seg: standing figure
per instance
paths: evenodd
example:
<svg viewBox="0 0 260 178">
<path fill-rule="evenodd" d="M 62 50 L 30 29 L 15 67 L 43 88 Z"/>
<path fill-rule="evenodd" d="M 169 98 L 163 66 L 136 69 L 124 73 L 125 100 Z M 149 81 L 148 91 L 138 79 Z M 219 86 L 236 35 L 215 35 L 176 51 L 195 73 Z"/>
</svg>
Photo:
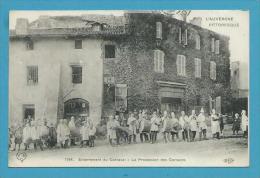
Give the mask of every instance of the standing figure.
<svg viewBox="0 0 260 178">
<path fill-rule="evenodd" d="M 205 109 L 201 108 L 200 113 L 198 116 L 197 120 L 199 129 L 199 140 L 200 140 L 202 139 L 202 135 L 203 135 L 203 139 L 205 140 L 206 140 L 207 127 L 206 122 L 206 118 L 204 114 L 204 110 Z"/>
<path fill-rule="evenodd" d="M 61 148 L 67 148 L 69 139 L 70 132 L 65 119 L 61 119 L 59 124 L 57 128 L 57 140 L 58 142 L 61 146 Z"/>
<path fill-rule="evenodd" d="M 81 143 L 81 147 L 85 146 L 84 145 L 85 142 L 86 146 L 89 146 L 89 139 L 90 127 L 89 123 L 91 123 L 87 120 L 86 119 L 83 123 L 83 125 L 80 130 L 80 133 L 82 138 Z"/>
<path fill-rule="evenodd" d="M 136 118 L 135 118 L 133 113 L 130 113 L 130 117 L 128 119 L 127 124 L 129 128 L 130 133 L 129 131 L 128 143 L 130 144 L 133 137 L 133 142 L 136 143 L 136 137 L 137 131 L 136 133 L 137 129 L 137 122 Z"/>
<path fill-rule="evenodd" d="M 8 150 L 10 150 L 13 142 L 15 141 L 13 141 L 14 139 L 14 132 L 13 127 L 10 128 L 9 126 L 8 131 L 8 137 L 9 135 L 8 142 Z"/>
<path fill-rule="evenodd" d="M 234 118 L 233 121 L 233 125 L 232 127 L 233 133 L 234 136 L 236 134 L 237 136 L 240 129 L 240 120 L 239 115 L 240 114 L 236 113 Z"/>
<path fill-rule="evenodd" d="M 244 110 L 242 110 L 241 115 L 241 126 L 243 133 L 243 137 L 246 137 L 247 139 L 248 135 L 248 117 L 246 115 L 246 111 Z"/>
<path fill-rule="evenodd" d="M 109 121 L 107 123 L 107 135 L 109 142 L 111 146 L 114 146 L 114 141 L 117 141 L 117 137 L 116 132 L 118 126 L 120 126 L 118 121 L 115 120 L 114 116 L 110 116 L 109 119 Z"/>
<path fill-rule="evenodd" d="M 116 141 L 117 145 L 121 145 L 120 144 L 121 139 L 125 144 L 127 142 L 128 138 L 128 133 L 125 131 L 121 129 L 116 129 Z M 126 128 L 127 126 L 127 118 L 124 117 L 123 112 L 122 115 L 121 113 L 119 117 L 119 115 L 115 115 L 115 120 L 119 125 L 120 126 Z"/>
<path fill-rule="evenodd" d="M 191 137 L 190 135 L 191 141 L 194 141 L 196 136 L 196 133 L 198 129 L 197 118 L 195 111 L 196 110 L 192 110 L 191 116 L 189 117 L 190 119 L 190 129 Z"/>
<path fill-rule="evenodd" d="M 56 145 L 57 141 L 57 135 L 56 128 L 55 128 L 53 123 L 51 123 L 49 127 L 49 133 L 47 143 L 48 143 L 48 147 L 51 148 L 52 148 Z"/>
<path fill-rule="evenodd" d="M 181 127 L 181 131 L 183 140 L 186 141 L 184 140 L 188 141 L 189 135 L 189 121 L 188 121 L 189 119 L 187 115 L 186 115 L 184 111 L 181 111 L 181 115 L 179 119 L 179 123 Z"/>
<path fill-rule="evenodd" d="M 37 121 L 33 120 L 32 122 L 31 120 L 31 127 L 32 125 L 31 129 L 32 139 L 34 145 L 34 149 L 37 150 L 37 147 L 38 145 L 43 152 L 43 146 L 42 142 L 40 138 L 40 125 L 39 121 Z"/>
<path fill-rule="evenodd" d="M 139 130 L 140 134 L 140 138 L 141 142 L 145 141 L 145 142 L 149 141 L 149 135 L 150 131 L 151 127 L 150 129 L 151 124 L 146 113 L 143 112 L 140 119 L 141 119 L 140 122 L 140 126 Z"/>
<path fill-rule="evenodd" d="M 68 125 L 70 132 L 70 141 L 72 146 L 73 146 L 77 145 L 75 143 L 75 133 L 76 131 L 75 118 L 72 116 L 70 120 Z"/>
<path fill-rule="evenodd" d="M 153 144 L 155 143 L 157 139 L 157 135 L 159 130 L 159 126 L 161 122 L 160 118 L 157 116 L 157 112 L 155 111 L 154 110 L 151 120 L 151 143 Z"/>
<path fill-rule="evenodd" d="M 14 141 L 14 145 L 15 143 L 13 151 L 17 150 L 16 149 L 16 145 L 18 145 L 18 151 L 20 151 L 20 146 L 22 142 L 23 130 L 22 126 L 19 124 L 18 125 L 14 132 L 14 139 L 15 137 Z"/>
<path fill-rule="evenodd" d="M 49 127 L 47 125 L 47 121 L 44 121 L 44 118 L 42 121 L 38 121 L 37 127 L 37 131 L 39 134 L 39 140 L 38 142 L 42 145 L 46 145 L 48 146 L 47 140 L 48 140 L 49 131 Z"/>
<path fill-rule="evenodd" d="M 171 112 L 172 127 L 171 136 L 172 134 L 172 141 L 176 140 L 175 139 L 175 135 L 177 140 L 178 138 L 179 140 L 179 135 L 178 135 L 180 128 L 179 120 L 175 117 L 175 113 L 173 112 Z"/>
<path fill-rule="evenodd" d="M 69 144 L 70 140 L 70 130 L 68 126 L 67 121 L 66 119 L 63 119 L 64 134 L 64 141 L 65 139 L 64 144 L 64 148 L 69 148 L 67 147 L 71 144 Z"/>
<path fill-rule="evenodd" d="M 212 113 L 210 117 L 211 117 L 211 127 L 213 139 L 214 138 L 220 139 L 220 131 L 219 118 L 216 113 L 214 108 L 213 110 L 212 108 Z"/>
<path fill-rule="evenodd" d="M 220 113 L 218 114 L 219 118 L 220 131 L 220 135 L 223 136 L 224 124 L 224 116 Z"/>
<path fill-rule="evenodd" d="M 94 147 L 95 135 L 96 131 L 96 127 L 94 125 L 92 120 L 90 118 L 89 121 L 89 147 Z"/>
<path fill-rule="evenodd" d="M 167 111 L 164 111 L 163 116 L 161 119 L 162 121 L 162 132 L 164 136 L 164 139 L 165 143 L 169 142 L 169 135 L 172 130 L 172 123 L 170 117 L 168 117 L 168 115 Z"/>
<path fill-rule="evenodd" d="M 26 150 L 29 148 L 30 144 L 32 141 L 31 126 L 30 122 L 28 121 L 23 129 L 23 142 L 25 147 L 25 151 Z"/>
</svg>

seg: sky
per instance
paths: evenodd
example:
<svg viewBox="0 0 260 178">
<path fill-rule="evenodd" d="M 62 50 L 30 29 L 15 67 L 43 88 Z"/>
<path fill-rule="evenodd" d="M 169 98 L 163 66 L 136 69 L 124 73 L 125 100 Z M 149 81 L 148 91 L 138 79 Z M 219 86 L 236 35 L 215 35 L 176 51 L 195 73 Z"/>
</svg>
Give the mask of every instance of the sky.
<svg viewBox="0 0 260 178">
<path fill-rule="evenodd" d="M 249 61 L 249 11 L 231 10 L 192 10 L 188 18 L 188 22 L 194 17 L 202 17 L 202 27 L 230 37 L 230 54 L 231 52 L 230 58 L 231 62 L 234 61 L 240 61 L 240 62 L 248 65 Z M 118 16 L 123 15 L 124 11 L 118 10 L 105 10 L 93 11 L 87 10 L 89 11 L 11 11 L 9 19 L 9 28 L 14 30 L 17 17 L 18 18 L 28 18 L 29 22 L 36 20 L 40 15 L 58 16 L 67 15 L 73 15 L 75 16 L 85 14 L 99 14 L 114 15 Z M 216 20 L 216 17 L 226 18 L 225 20 L 219 21 Z M 231 26 L 226 27 L 220 26 L 217 24 L 227 24 Z"/>
</svg>

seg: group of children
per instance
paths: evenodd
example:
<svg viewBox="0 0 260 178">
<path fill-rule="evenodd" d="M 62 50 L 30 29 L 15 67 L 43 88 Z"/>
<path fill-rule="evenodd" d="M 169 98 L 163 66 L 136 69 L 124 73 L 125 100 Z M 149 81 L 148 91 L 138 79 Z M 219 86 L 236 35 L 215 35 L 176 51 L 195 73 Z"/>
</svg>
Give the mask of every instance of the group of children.
<svg viewBox="0 0 260 178">
<path fill-rule="evenodd" d="M 67 148 L 71 145 L 75 145 L 76 138 L 79 138 L 81 147 L 87 145 L 90 147 L 94 147 L 94 143 L 96 128 L 91 120 L 87 118 L 80 123 L 79 127 L 76 126 L 74 117 L 71 118 L 68 124 L 67 119 L 60 119 L 56 127 L 51 122 L 49 126 L 46 120 L 34 120 L 33 118 L 29 117 L 26 122 L 24 126 L 20 125 L 16 125 L 11 129 L 9 129 L 9 136 L 10 134 L 9 143 L 9 150 L 14 145 L 12 150 L 15 151 L 18 145 L 18 150 L 20 150 L 22 144 L 24 144 L 24 148 L 25 150 L 29 149 L 31 144 L 32 144 L 35 150 L 39 147 L 43 151 L 44 146 L 48 148 L 52 148 L 58 145 L 62 148 Z"/>
<path fill-rule="evenodd" d="M 219 138 L 224 126 L 223 123 L 223 118 L 213 109 L 208 119 L 207 120 L 202 107 L 198 116 L 193 109 L 191 112 L 191 116 L 187 116 L 184 111 L 181 111 L 180 116 L 177 118 L 174 112 L 169 113 L 165 110 L 161 116 L 158 111 L 155 111 L 149 116 L 146 110 L 130 112 L 128 118 L 121 115 L 110 116 L 106 124 L 106 134 L 111 146 L 118 145 L 122 142 L 128 143 L 137 142 L 137 137 L 139 134 L 141 142 L 149 142 L 153 144 L 157 142 L 158 133 L 162 133 L 163 137 L 165 143 L 179 139 L 180 134 L 183 140 L 189 142 L 195 141 L 197 132 L 199 135 L 199 140 L 203 140 L 207 139 L 207 134 L 208 126 L 207 121 L 211 122 L 210 127 L 213 138 Z M 42 151 L 45 145 L 48 148 L 52 148 L 57 145 L 63 148 L 67 148 L 71 145 L 76 145 L 76 140 L 79 140 L 81 147 L 85 146 L 94 147 L 94 143 L 96 131 L 96 127 L 91 119 L 87 118 L 83 119 L 78 119 L 75 124 L 75 117 L 71 117 L 68 124 L 67 119 L 60 119 L 56 127 L 52 122 L 48 125 L 46 120 L 35 120 L 32 118 L 28 119 L 24 126 L 20 125 L 15 125 L 15 129 L 9 129 L 10 140 L 9 147 L 10 149 L 13 141 L 14 145 L 13 150 L 16 150 L 17 146 L 19 151 L 22 142 L 26 151 L 29 148 L 32 143 L 35 150 L 38 146 Z M 245 138 L 248 132 L 248 118 L 245 110 L 242 110 L 241 117 L 236 113 L 233 122 L 233 134 L 237 133 L 241 128 L 244 133 Z"/>
<path fill-rule="evenodd" d="M 140 135 L 140 142 L 149 141 L 153 144 L 157 141 L 157 137 L 158 133 L 162 133 L 165 143 L 179 139 L 179 135 L 181 135 L 183 140 L 189 142 L 195 141 L 196 135 L 198 132 L 199 136 L 199 140 L 203 140 L 207 139 L 207 129 L 208 131 L 207 120 L 203 108 L 201 108 L 199 115 L 196 115 L 195 110 L 192 110 L 190 116 L 187 116 L 182 110 L 179 118 L 177 118 L 174 112 L 169 113 L 165 110 L 161 117 L 158 111 L 154 111 L 150 117 L 148 115 L 146 110 L 140 111 L 138 114 L 137 111 L 130 112 L 128 119 L 118 117 L 118 115 L 114 116 L 110 116 L 107 125 L 107 134 L 109 142 L 112 146 L 119 145 L 121 140 L 125 142 L 128 141 L 129 145 L 133 141 L 135 144 L 136 142 L 137 135 Z M 216 113 L 215 109 L 213 109 L 209 118 L 210 126 L 213 139 L 214 138 L 220 139 L 220 135 L 221 135 L 224 128 L 224 124 L 223 117 L 219 114 Z M 248 131 L 248 119 L 246 115 L 246 111 L 244 109 L 241 114 L 242 122 L 241 126 L 245 136 Z M 235 117 L 239 116 L 237 113 Z M 237 126 L 233 127 L 237 129 Z"/>
</svg>

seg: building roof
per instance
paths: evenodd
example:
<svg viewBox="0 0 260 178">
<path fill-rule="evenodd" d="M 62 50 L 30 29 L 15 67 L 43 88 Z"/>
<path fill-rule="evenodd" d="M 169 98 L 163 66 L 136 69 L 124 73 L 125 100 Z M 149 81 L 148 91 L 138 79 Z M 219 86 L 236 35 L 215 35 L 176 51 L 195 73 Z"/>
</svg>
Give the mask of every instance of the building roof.
<svg viewBox="0 0 260 178">
<path fill-rule="evenodd" d="M 36 20 L 29 24 L 29 28 L 33 29 L 44 28 L 80 28 L 89 27 L 90 25 L 97 24 L 101 24 L 111 26 L 121 26 L 125 25 L 125 18 L 122 16 L 106 15 L 86 14 L 87 15 L 75 16 L 41 16 Z"/>
<path fill-rule="evenodd" d="M 36 36 L 40 37 L 41 36 L 76 36 L 80 35 L 84 36 L 93 35 L 120 35 L 125 34 L 125 20 L 124 16 L 103 15 L 87 14 L 88 15 L 74 16 L 41 16 L 36 20 L 28 24 L 27 33 L 23 34 L 17 34 L 15 30 L 10 30 L 10 37 L 19 37 Z M 102 29 L 94 29 L 95 26 L 100 26 Z"/>
<path fill-rule="evenodd" d="M 119 35 L 126 34 L 126 20 L 125 16 L 104 15 L 94 14 L 84 14 L 80 16 L 41 16 L 36 20 L 28 24 L 28 30 L 26 34 L 20 34 L 16 33 L 16 30 L 10 30 L 10 34 L 9 34 L 11 38 L 31 36 L 76 36 L 80 35 L 84 36 L 95 35 Z M 202 30 L 202 29 L 211 33 L 217 34 L 225 38 L 230 39 L 225 36 L 204 28 L 173 18 L 165 17 L 173 22 L 177 22 L 185 24 L 197 30 Z M 143 14 L 141 13 L 150 14 L 156 14 L 161 16 L 165 16 L 157 12 L 149 11 L 127 11 L 124 13 L 131 14 Z M 103 28 L 99 30 L 93 30 L 93 26 L 98 26 L 100 25 Z"/>
</svg>

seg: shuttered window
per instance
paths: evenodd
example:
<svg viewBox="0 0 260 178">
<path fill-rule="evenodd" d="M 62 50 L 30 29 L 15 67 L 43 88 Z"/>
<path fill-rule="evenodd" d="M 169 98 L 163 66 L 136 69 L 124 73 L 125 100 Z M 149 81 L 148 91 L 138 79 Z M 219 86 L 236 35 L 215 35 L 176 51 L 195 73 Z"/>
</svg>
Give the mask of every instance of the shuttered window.
<svg viewBox="0 0 260 178">
<path fill-rule="evenodd" d="M 159 73 L 163 73 L 164 71 L 164 52 L 160 50 L 154 50 L 154 71 Z"/>
<path fill-rule="evenodd" d="M 211 38 L 211 52 L 214 52 L 215 50 L 215 38 Z"/>
<path fill-rule="evenodd" d="M 200 35 L 197 34 L 195 37 L 196 43 L 196 47 L 195 45 L 196 49 L 200 50 Z"/>
<path fill-rule="evenodd" d="M 183 55 L 177 55 L 177 62 L 176 60 L 177 66 L 177 74 L 181 76 L 186 76 L 186 57 Z"/>
<path fill-rule="evenodd" d="M 156 38 L 161 39 L 162 39 L 162 23 L 160 22 L 156 22 Z"/>
<path fill-rule="evenodd" d="M 197 58 L 195 58 L 195 77 L 197 78 L 201 78 L 201 59 Z"/>
<path fill-rule="evenodd" d="M 210 64 L 210 77 L 212 80 L 216 80 L 216 63 L 213 61 L 211 61 Z"/>
<path fill-rule="evenodd" d="M 182 41 L 182 30 L 183 29 L 179 28 L 179 43 L 183 42 Z"/>
<path fill-rule="evenodd" d="M 188 31 L 189 30 L 185 29 L 184 38 L 184 44 L 187 45 L 188 45 Z"/>
<path fill-rule="evenodd" d="M 219 40 L 216 40 L 215 43 L 215 54 L 219 54 L 219 44 L 220 46 Z"/>
</svg>

